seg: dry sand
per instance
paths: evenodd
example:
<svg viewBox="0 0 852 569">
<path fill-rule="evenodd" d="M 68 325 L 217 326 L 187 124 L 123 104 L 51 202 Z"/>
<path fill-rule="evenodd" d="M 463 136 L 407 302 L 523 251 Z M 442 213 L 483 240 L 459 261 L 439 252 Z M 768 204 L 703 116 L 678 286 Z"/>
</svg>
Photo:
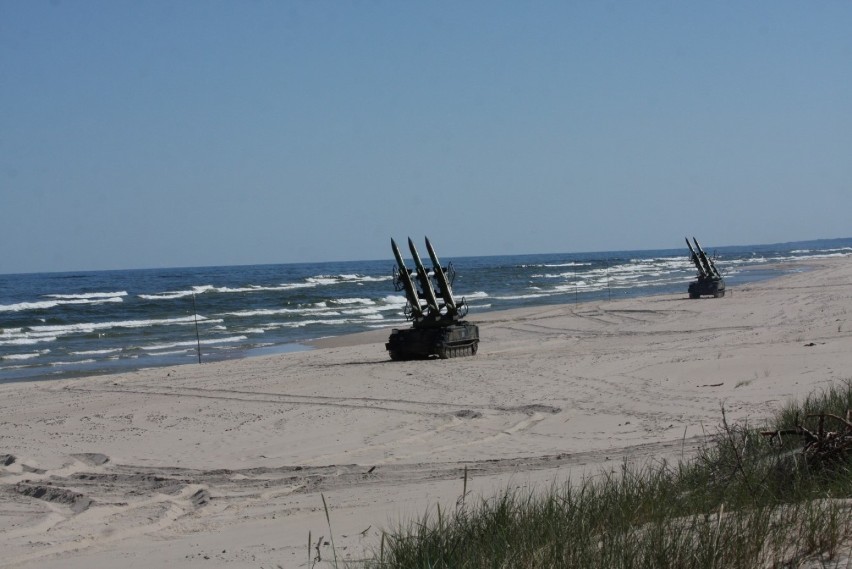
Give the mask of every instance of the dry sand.
<svg viewBox="0 0 852 569">
<path fill-rule="evenodd" d="M 734 289 L 723 299 L 688 300 L 685 294 L 523 309 L 477 315 L 482 339 L 478 356 L 444 361 L 390 362 L 384 349 L 387 330 L 321 341 L 317 350 L 209 364 L 151 369 L 121 375 L 0 385 L 0 567 L 305 567 L 309 560 L 308 538 L 330 540 L 321 493 L 328 502 L 337 554 L 342 558 L 358 559 L 366 546 L 378 544 L 379 531 L 413 519 L 438 502 L 452 507 L 462 492 L 464 468 L 469 472 L 468 488 L 475 496 L 529 484 L 537 488 L 618 466 L 624 460 L 676 458 L 688 453 L 720 422 L 723 403 L 729 419 L 760 422 L 787 401 L 852 376 L 852 259 L 812 262 L 811 271 Z M 320 547 L 324 560 L 332 558 L 331 546 Z"/>
</svg>

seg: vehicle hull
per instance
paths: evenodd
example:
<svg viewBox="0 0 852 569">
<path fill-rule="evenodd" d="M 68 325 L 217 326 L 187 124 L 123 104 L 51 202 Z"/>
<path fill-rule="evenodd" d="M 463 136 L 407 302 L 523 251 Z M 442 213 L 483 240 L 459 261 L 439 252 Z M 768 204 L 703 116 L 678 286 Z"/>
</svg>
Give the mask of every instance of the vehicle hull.
<svg viewBox="0 0 852 569">
<path fill-rule="evenodd" d="M 447 326 L 425 327 L 414 327 L 406 329 L 393 329 L 386 346 L 392 360 L 400 361 L 404 360 L 425 359 L 436 356 L 442 359 L 475 355 L 478 349 L 479 337 L 479 330 L 476 324 L 460 321 Z"/>
<path fill-rule="evenodd" d="M 724 297 L 725 293 L 725 283 L 723 279 L 719 278 L 700 278 L 696 281 L 689 284 L 688 290 L 689 298 L 696 299 L 702 296 L 711 296 L 715 298 Z"/>
</svg>

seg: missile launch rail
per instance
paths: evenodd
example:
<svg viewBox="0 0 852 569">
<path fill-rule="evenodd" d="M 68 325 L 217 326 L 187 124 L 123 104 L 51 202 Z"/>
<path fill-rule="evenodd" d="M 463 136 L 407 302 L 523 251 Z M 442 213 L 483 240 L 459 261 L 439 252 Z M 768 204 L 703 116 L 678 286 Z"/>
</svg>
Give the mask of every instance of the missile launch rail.
<svg viewBox="0 0 852 569">
<path fill-rule="evenodd" d="M 393 279 L 396 290 L 405 291 L 407 303 L 405 310 L 406 317 L 412 321 L 412 327 L 405 329 L 393 329 L 385 346 L 392 360 L 426 359 L 433 355 L 442 359 L 476 355 L 479 342 L 479 330 L 477 325 L 463 320 L 469 308 L 464 300 L 456 301 L 451 286 L 456 274 L 451 264 L 443 268 L 430 241 L 426 237 L 426 245 L 433 266 L 431 274 L 425 267 L 413 242 L 409 237 L 408 243 L 415 266 L 415 270 L 409 270 L 406 266 L 395 241 L 391 240 L 396 265 L 393 270 Z"/>
</svg>

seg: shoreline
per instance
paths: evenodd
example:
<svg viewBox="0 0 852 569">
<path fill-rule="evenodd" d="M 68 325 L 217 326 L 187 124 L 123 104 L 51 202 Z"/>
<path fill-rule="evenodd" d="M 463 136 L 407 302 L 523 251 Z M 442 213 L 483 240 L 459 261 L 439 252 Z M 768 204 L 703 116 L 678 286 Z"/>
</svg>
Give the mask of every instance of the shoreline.
<svg viewBox="0 0 852 569">
<path fill-rule="evenodd" d="M 330 535 L 322 500 L 327 502 L 339 557 L 357 560 L 365 547 L 378 545 L 380 528 L 415 519 L 437 504 L 452 508 L 465 482 L 473 500 L 507 488 L 540 488 L 619 467 L 622 463 L 687 457 L 720 420 L 722 404 L 730 421 L 745 420 L 757 424 L 787 401 L 852 376 L 852 324 L 847 321 L 852 295 L 852 261 L 843 258 L 807 262 L 812 269 L 744 285 L 722 299 L 689 300 L 684 293 L 509 309 L 475 315 L 483 339 L 476 357 L 391 363 L 383 346 L 390 328 L 325 339 L 317 349 L 209 363 L 144 369 L 126 373 L 49 381 L 0 384 L 0 453 L 14 459 L 0 469 L 0 544 L 5 552 L 0 567 L 86 568 L 136 562 L 190 569 L 206 557 L 218 566 L 306 566 L 306 536 Z M 332 558 L 331 546 L 323 546 L 322 558 Z"/>
<path fill-rule="evenodd" d="M 175 356 L 145 361 L 149 358 L 125 357 L 83 360 L 79 362 L 63 361 L 32 366 L 25 364 L 7 366 L 0 374 L 0 384 L 35 381 L 49 381 L 126 373 L 139 369 L 159 368 L 180 365 L 195 365 L 197 356 L 194 348 L 180 359 Z M 241 348 L 221 352 L 206 346 L 202 354 L 205 363 L 247 358 L 329 347 L 377 342 L 382 341 L 382 334 L 389 335 L 391 328 L 411 326 L 407 321 L 394 324 L 390 323 L 382 328 L 357 331 L 343 331 L 335 335 L 328 335 L 312 338 L 292 338 L 281 343 L 262 343 L 258 346 Z M 623 298 L 638 298 L 672 293 L 671 288 L 667 291 L 656 291 L 639 286 L 615 287 L 610 294 L 608 300 Z M 752 274 L 763 269 L 773 274 L 760 276 L 755 282 L 783 276 L 783 267 L 798 264 L 793 262 L 757 267 L 746 266 L 740 268 L 743 274 Z M 573 302 L 563 295 L 547 304 L 533 303 L 514 308 L 533 308 L 539 306 L 556 306 L 562 304 L 577 304 L 576 296 Z M 475 310 L 471 320 L 486 319 L 489 313 L 514 309 L 501 307 L 495 308 L 487 307 L 481 312 Z M 733 276 L 728 281 L 744 281 L 740 285 L 748 283 L 752 279 Z M 584 299 L 580 302 L 594 302 L 604 300 L 600 296 Z M 799 261 L 808 264 L 815 259 L 809 258 Z M 127 349 L 120 346 L 111 351 Z M 31 353 L 27 358 L 34 358 L 37 354 Z M 684 289 L 688 281 L 683 282 Z"/>
<path fill-rule="evenodd" d="M 393 328 L 411 327 L 410 321 L 399 325 L 367 331 L 331 336 L 309 340 L 301 343 L 313 349 L 323 349 L 356 346 L 377 343 L 384 343 Z M 616 298 L 612 300 L 589 299 L 578 302 L 545 304 L 532 306 L 492 310 L 488 310 L 475 314 L 470 320 L 476 323 L 480 321 L 489 322 L 501 318 L 500 314 L 505 313 L 511 314 L 517 311 L 519 314 L 540 309 L 544 310 L 555 307 L 578 306 L 588 304 L 665 296 L 679 298 L 680 294 L 674 293 L 661 292 L 635 296 L 628 298 Z M 741 267 L 742 272 L 771 269 L 780 270 L 791 267 L 800 267 L 797 271 L 791 271 L 757 281 L 753 281 L 739 287 L 741 289 L 761 283 L 769 283 L 796 273 L 819 269 L 823 260 L 816 260 L 809 259 L 805 261 L 793 261 L 756 266 Z M 687 295 L 686 288 L 689 283 L 685 281 L 683 296 Z M 728 290 L 729 298 L 732 290 L 736 290 L 736 287 Z"/>
</svg>

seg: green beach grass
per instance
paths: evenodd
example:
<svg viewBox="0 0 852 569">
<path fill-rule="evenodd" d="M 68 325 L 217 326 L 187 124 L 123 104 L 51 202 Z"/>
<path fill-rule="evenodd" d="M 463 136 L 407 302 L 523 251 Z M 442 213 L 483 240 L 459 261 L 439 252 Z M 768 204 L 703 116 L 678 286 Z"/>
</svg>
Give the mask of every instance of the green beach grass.
<svg viewBox="0 0 852 569">
<path fill-rule="evenodd" d="M 722 408 L 720 426 L 693 458 L 675 465 L 662 462 L 637 466 L 625 463 L 619 471 L 567 482 L 546 492 L 512 491 L 474 503 L 462 500 L 450 511 L 434 507 L 418 519 L 384 532 L 367 560 L 346 563 L 346 567 L 431 569 L 494 568 L 725 568 L 786 567 L 852 567 L 852 458 L 849 453 L 809 459 L 802 454 L 803 436 L 772 437 L 761 435 L 761 430 L 781 431 L 801 425 L 816 433 L 819 419 L 806 416 L 825 412 L 843 417 L 852 406 L 852 380 L 810 395 L 805 401 L 790 403 L 762 430 L 746 424 L 729 425 Z M 842 432 L 846 425 L 825 423 L 825 429 Z"/>
</svg>

